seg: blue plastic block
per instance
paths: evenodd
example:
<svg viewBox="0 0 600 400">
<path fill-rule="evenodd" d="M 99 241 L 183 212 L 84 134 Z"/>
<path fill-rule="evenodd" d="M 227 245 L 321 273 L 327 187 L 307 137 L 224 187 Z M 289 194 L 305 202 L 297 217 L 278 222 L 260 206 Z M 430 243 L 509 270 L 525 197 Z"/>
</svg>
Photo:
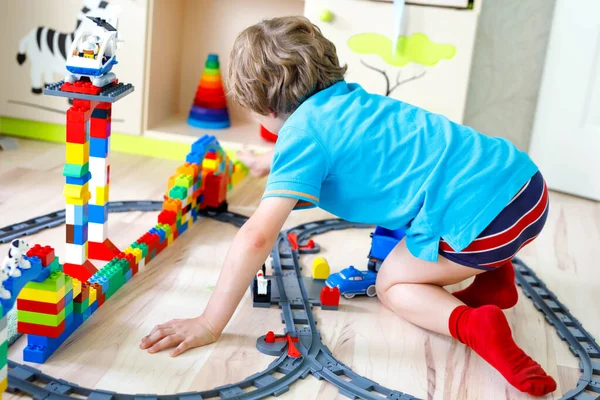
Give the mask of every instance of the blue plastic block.
<svg viewBox="0 0 600 400">
<path fill-rule="evenodd" d="M 88 171 L 86 174 L 81 177 L 66 177 L 66 184 L 83 185 L 91 180 L 91 172 Z"/>
<path fill-rule="evenodd" d="M 73 244 L 80 245 L 84 245 L 88 240 L 88 224 L 83 224 L 85 225 L 74 225 L 74 229 Z"/>
<path fill-rule="evenodd" d="M 49 277 L 52 271 L 51 272 L 51 268 L 47 267 L 46 268 L 42 267 L 42 271 L 41 272 L 38 276 L 37 278 L 31 280 L 34 282 L 42 283 L 43 282 Z"/>
<path fill-rule="evenodd" d="M 89 155 L 92 157 L 105 158 L 108 156 L 109 146 L 109 138 L 97 138 L 91 137 L 90 142 Z"/>
<path fill-rule="evenodd" d="M 33 345 L 27 345 L 23 351 L 23 360 L 27 362 L 32 362 L 41 364 L 45 362 L 49 357 L 50 353 L 46 347 L 39 346 Z"/>
<path fill-rule="evenodd" d="M 90 311 L 91 309 L 91 314 L 93 314 L 98 308 L 98 300 L 95 301 L 89 307 Z"/>
<path fill-rule="evenodd" d="M 165 231 L 161 229 L 156 229 L 158 228 L 154 227 L 149 231 L 151 234 L 155 234 L 159 235 L 159 239 L 161 243 L 165 240 L 166 236 L 166 235 Z"/>
<path fill-rule="evenodd" d="M 126 282 L 130 280 L 132 277 L 132 270 L 128 270 L 126 274 L 125 275 L 125 280 Z"/>
<path fill-rule="evenodd" d="M 195 106 L 197 105 L 192 105 L 191 110 L 190 108 L 189 118 L 199 121 L 207 121 L 222 122 L 229 121 L 229 114 L 227 108 L 221 109 L 213 109 L 201 107 Z"/>
<path fill-rule="evenodd" d="M 89 222 L 103 224 L 107 221 L 108 217 L 108 206 L 89 205 L 89 212 L 88 214 L 89 218 Z"/>
<path fill-rule="evenodd" d="M 82 206 L 74 205 L 74 224 L 77 225 L 83 225 L 88 222 L 88 213 L 89 207 L 87 203 L 86 205 Z"/>
<path fill-rule="evenodd" d="M 182 235 L 187 229 L 188 228 L 188 224 L 187 222 L 178 227 L 178 235 Z"/>
<path fill-rule="evenodd" d="M 224 121 L 210 121 L 196 120 L 192 118 L 188 118 L 187 123 L 194 127 L 204 129 L 223 129 L 227 128 L 231 126 L 230 120 Z"/>
<path fill-rule="evenodd" d="M 32 344 L 28 342 L 28 346 L 23 350 L 23 361 L 29 362 L 44 363 L 58 348 L 81 324 L 74 318 L 75 312 L 65 317 L 65 329 L 61 335 L 57 338 L 46 338 L 47 345 L 44 347 L 32 345 Z M 30 337 L 36 335 L 27 335 L 29 340 Z"/>
<path fill-rule="evenodd" d="M 39 276 L 42 272 L 42 264 L 38 257 L 31 257 L 23 256 L 23 258 L 29 260 L 31 265 L 30 269 L 20 269 L 21 273 L 21 277 L 11 277 L 2 283 L 6 290 L 10 291 L 12 295 L 10 299 L 0 299 L 0 304 L 2 307 L 2 317 L 11 310 L 17 297 L 21 290 L 26 284 Z"/>
<path fill-rule="evenodd" d="M 214 54 L 209 54 L 207 60 L 208 61 L 219 61 L 218 55 Z"/>
<path fill-rule="evenodd" d="M 109 114 L 109 110 L 106 109 L 96 108 L 92 111 L 91 118 L 104 119 L 108 119 L 110 115 Z"/>
</svg>

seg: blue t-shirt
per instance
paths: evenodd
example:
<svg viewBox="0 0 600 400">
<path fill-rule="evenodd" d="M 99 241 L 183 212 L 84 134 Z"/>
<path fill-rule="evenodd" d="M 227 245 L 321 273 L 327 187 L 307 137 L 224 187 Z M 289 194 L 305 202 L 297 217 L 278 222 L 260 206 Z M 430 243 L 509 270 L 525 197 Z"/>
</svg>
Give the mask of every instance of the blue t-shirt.
<svg viewBox="0 0 600 400">
<path fill-rule="evenodd" d="M 488 137 L 472 129 L 453 122 L 445 117 L 388 97 L 368 93 L 358 85 L 342 81 L 308 98 L 299 106 L 280 130 L 271 171 L 263 198 L 276 196 L 298 198 L 297 209 L 316 205 L 348 221 L 374 224 L 390 229 L 406 228 L 407 247 L 414 256 L 429 261 L 437 261 L 439 240 L 443 238 L 457 252 L 469 245 L 501 211 L 518 191 L 539 170 L 530 158 L 505 139 Z"/>
</svg>

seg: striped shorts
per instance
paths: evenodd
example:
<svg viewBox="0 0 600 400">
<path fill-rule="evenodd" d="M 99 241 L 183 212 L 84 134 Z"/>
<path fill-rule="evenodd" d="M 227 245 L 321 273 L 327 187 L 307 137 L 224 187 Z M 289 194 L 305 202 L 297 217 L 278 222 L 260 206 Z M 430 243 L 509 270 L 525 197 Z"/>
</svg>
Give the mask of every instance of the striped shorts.
<svg viewBox="0 0 600 400">
<path fill-rule="evenodd" d="M 469 246 L 459 252 L 454 251 L 443 239 L 440 241 L 439 254 L 451 261 L 469 267 L 486 270 L 492 270 L 511 260 L 521 248 L 535 239 L 541 231 L 546 221 L 549 205 L 547 188 L 541 173 L 537 172 L 523 187 L 500 213 Z"/>
</svg>

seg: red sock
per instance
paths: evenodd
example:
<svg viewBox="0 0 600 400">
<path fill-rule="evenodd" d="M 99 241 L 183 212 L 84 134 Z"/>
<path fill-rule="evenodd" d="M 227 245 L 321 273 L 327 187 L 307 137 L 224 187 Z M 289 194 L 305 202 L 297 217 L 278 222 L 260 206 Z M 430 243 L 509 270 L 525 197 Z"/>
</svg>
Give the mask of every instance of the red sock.
<svg viewBox="0 0 600 400">
<path fill-rule="evenodd" d="M 504 314 L 498 306 L 489 305 L 478 308 L 472 308 L 465 306 L 460 306 L 453 310 L 449 319 L 449 328 L 452 336 L 472 349 L 502 374 L 509 383 L 521 391 L 536 396 L 542 396 L 556 390 L 556 383 L 552 377 L 547 375 L 541 366 L 516 345 L 513 339 L 511 330 Z"/>
<path fill-rule="evenodd" d="M 484 272 L 476 276 L 473 283 L 463 290 L 455 292 L 452 294 L 467 305 L 476 308 L 485 305 L 495 305 L 503 309 L 507 309 L 512 307 L 518 302 L 518 294 L 515 282 L 515 275 L 512 263 L 510 261 L 490 271 Z"/>
</svg>

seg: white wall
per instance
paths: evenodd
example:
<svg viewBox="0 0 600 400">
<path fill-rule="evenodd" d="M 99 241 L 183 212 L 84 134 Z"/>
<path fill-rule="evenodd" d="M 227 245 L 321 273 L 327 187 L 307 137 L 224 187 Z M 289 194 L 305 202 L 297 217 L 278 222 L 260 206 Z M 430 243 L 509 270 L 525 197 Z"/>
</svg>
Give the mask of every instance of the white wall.
<svg viewBox="0 0 600 400">
<path fill-rule="evenodd" d="M 527 150 L 529 146 L 543 67 L 552 19 L 555 0 L 486 0 L 483 4 L 479 21 L 470 79 L 464 123 L 488 135 L 507 138 L 523 150 Z"/>
</svg>

